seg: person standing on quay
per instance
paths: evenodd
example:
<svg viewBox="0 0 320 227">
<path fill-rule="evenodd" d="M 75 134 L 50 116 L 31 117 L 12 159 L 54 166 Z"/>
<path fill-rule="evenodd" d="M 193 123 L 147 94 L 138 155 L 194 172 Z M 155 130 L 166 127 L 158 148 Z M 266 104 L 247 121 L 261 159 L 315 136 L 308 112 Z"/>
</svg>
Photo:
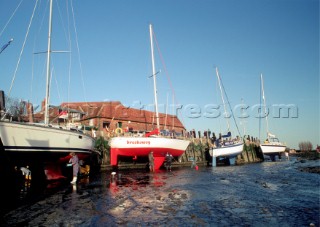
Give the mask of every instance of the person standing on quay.
<svg viewBox="0 0 320 227">
<path fill-rule="evenodd" d="M 286 160 L 289 161 L 290 160 L 289 156 L 289 152 L 287 151 L 285 151 Z"/>
<path fill-rule="evenodd" d="M 153 151 L 151 151 L 148 156 L 149 162 L 149 168 L 151 172 L 154 172 L 154 160 Z"/>
<path fill-rule="evenodd" d="M 74 184 L 77 182 L 77 178 L 79 170 L 79 161 L 78 156 L 74 153 L 76 152 L 72 152 L 70 153 L 71 159 L 70 157 L 69 164 L 70 162 L 73 168 L 73 178 L 71 182 L 69 183 Z"/>
</svg>

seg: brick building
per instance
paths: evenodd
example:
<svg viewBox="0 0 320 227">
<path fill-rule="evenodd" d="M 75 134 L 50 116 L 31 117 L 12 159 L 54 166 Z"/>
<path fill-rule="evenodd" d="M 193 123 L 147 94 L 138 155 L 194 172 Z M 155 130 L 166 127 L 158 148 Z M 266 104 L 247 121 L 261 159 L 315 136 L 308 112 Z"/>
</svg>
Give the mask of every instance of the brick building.
<svg viewBox="0 0 320 227">
<path fill-rule="evenodd" d="M 107 102 L 75 102 L 63 103 L 57 107 L 51 107 L 49 111 L 50 113 L 50 123 L 62 125 L 68 122 L 76 126 L 86 126 L 87 131 L 93 128 L 98 132 L 98 135 L 104 136 L 108 136 L 115 132 L 126 132 L 151 131 L 156 128 L 156 121 L 155 112 L 142 109 L 137 109 L 126 107 L 117 101 L 111 101 Z M 175 131 L 176 134 L 181 134 L 185 135 L 186 130 L 184 126 L 176 116 L 162 113 L 159 112 L 160 130 Z M 43 117 L 43 109 L 41 112 L 34 114 L 34 121 L 39 122 Z"/>
</svg>

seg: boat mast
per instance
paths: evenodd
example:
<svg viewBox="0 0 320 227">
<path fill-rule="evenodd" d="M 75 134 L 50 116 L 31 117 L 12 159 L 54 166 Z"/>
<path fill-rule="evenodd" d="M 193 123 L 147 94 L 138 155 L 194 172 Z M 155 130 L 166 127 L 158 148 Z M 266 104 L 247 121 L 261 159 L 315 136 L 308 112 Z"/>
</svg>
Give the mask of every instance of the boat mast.
<svg viewBox="0 0 320 227">
<path fill-rule="evenodd" d="M 245 121 L 241 119 L 240 125 L 241 123 L 243 127 L 243 135 L 247 134 L 246 133 L 246 129 L 245 125 L 246 121 Z M 243 98 L 241 98 L 242 105 L 244 105 Z M 243 112 L 244 112 L 242 108 L 241 113 L 243 115 Z M 243 117 L 242 115 L 242 119 Z"/>
<path fill-rule="evenodd" d="M 269 139 L 268 119 L 268 115 L 267 110 L 265 96 L 264 92 L 264 88 L 263 77 L 261 73 L 261 84 L 262 92 L 262 96 L 264 103 L 264 112 L 266 120 L 267 137 Z"/>
<path fill-rule="evenodd" d="M 50 85 L 50 66 L 51 48 L 51 40 L 52 22 L 52 0 L 50 0 L 49 20 L 48 41 L 47 56 L 46 75 L 46 89 L 45 108 L 44 122 L 46 125 L 49 124 L 49 103 Z"/>
<path fill-rule="evenodd" d="M 154 53 L 153 37 L 153 33 L 152 26 L 150 23 L 149 27 L 150 33 L 150 41 L 151 49 L 152 67 L 152 73 L 154 88 L 154 95 L 155 109 L 156 115 L 157 129 L 160 130 L 159 116 L 158 109 L 158 102 L 157 93 L 156 78 L 156 74 L 157 74 L 155 70 Z"/>
<path fill-rule="evenodd" d="M 221 84 L 221 80 L 219 74 L 217 66 L 216 69 L 216 74 L 218 79 L 221 95 L 221 97 L 223 102 L 224 108 L 225 118 L 227 118 L 228 133 L 230 130 L 230 125 L 229 120 L 227 116 L 227 112 L 225 102 L 223 93 Z"/>
</svg>

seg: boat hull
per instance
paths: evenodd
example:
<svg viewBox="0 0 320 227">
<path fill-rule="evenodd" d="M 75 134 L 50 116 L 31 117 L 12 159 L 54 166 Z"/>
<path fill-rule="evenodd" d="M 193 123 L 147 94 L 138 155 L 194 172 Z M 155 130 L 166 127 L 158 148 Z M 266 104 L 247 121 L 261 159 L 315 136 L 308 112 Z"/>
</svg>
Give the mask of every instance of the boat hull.
<svg viewBox="0 0 320 227">
<path fill-rule="evenodd" d="M 64 153 L 66 152 L 87 153 L 91 153 L 94 148 L 95 141 L 92 137 L 79 132 L 68 130 L 64 130 L 56 128 L 50 127 L 41 126 L 29 124 L 24 124 L 12 122 L 0 122 L 0 137 L 6 151 L 33 152 L 60 152 Z"/>
<path fill-rule="evenodd" d="M 269 143 L 267 144 L 261 144 L 260 146 L 263 153 L 263 154 L 268 155 L 273 155 L 281 153 L 285 151 L 286 147 L 285 145 L 279 144 L 275 144 Z"/>
<path fill-rule="evenodd" d="M 214 157 L 226 157 L 231 158 L 235 157 L 240 154 L 243 150 L 243 144 L 242 142 L 234 144 L 225 146 L 215 148 L 214 147 L 210 153 L 211 156 Z"/>
<path fill-rule="evenodd" d="M 89 159 L 91 155 L 97 154 L 94 150 L 95 140 L 91 137 L 80 132 L 68 130 L 31 124 L 27 124 L 15 122 L 0 122 L 1 153 L 7 157 L 10 161 L 10 165 L 18 166 L 40 166 L 50 172 L 52 172 L 50 177 L 46 176 L 48 180 L 62 177 L 59 167 L 65 165 L 64 163 L 68 162 L 70 158 L 69 153 L 72 152 L 76 152 L 80 160 L 84 160 Z"/>
<path fill-rule="evenodd" d="M 189 145 L 190 141 L 186 140 L 175 139 L 159 137 L 114 137 L 108 142 L 111 148 L 110 152 L 111 158 L 111 166 L 118 166 L 118 156 L 147 156 L 152 150 L 154 155 L 155 163 L 155 169 L 159 169 L 163 163 L 165 158 L 166 153 L 169 152 L 172 156 L 177 157 L 182 155 L 185 151 Z"/>
</svg>

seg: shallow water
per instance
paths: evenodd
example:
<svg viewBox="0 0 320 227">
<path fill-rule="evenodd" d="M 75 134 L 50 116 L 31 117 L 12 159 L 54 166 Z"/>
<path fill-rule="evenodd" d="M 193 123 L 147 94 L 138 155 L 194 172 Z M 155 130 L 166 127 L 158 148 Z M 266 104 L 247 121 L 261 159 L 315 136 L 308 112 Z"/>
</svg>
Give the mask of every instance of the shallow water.
<svg viewBox="0 0 320 227">
<path fill-rule="evenodd" d="M 319 165 L 318 161 L 308 161 L 308 163 L 284 162 L 268 162 L 239 166 L 217 167 L 201 167 L 197 170 L 189 168 L 174 168 L 171 172 L 163 171 L 152 173 L 141 170 L 120 171 L 113 178 L 109 171 L 103 171 L 94 177 L 82 179 L 76 186 L 67 185 L 59 186 L 55 193 L 48 194 L 43 198 L 31 203 L 24 204 L 3 216 L 2 225 L 45 226 L 115 226 L 119 225 L 132 226 L 147 226 L 151 225 L 162 226 L 283 226 L 308 226 L 312 223 L 319 227 L 319 217 L 320 209 L 319 204 L 320 194 L 319 190 L 320 174 L 301 172 L 298 168 L 305 165 Z"/>
</svg>

